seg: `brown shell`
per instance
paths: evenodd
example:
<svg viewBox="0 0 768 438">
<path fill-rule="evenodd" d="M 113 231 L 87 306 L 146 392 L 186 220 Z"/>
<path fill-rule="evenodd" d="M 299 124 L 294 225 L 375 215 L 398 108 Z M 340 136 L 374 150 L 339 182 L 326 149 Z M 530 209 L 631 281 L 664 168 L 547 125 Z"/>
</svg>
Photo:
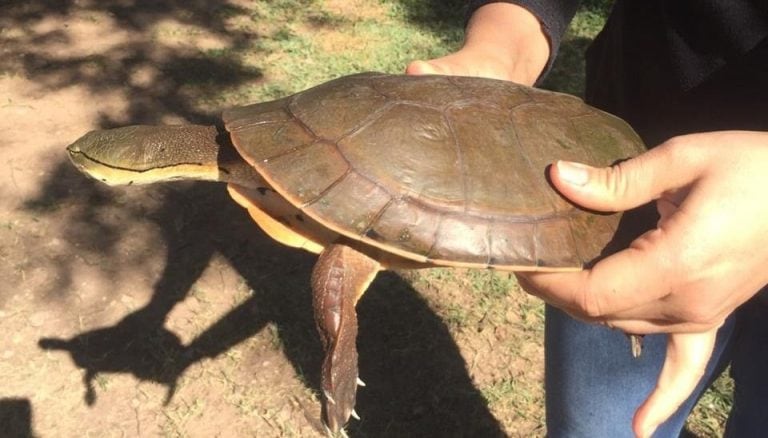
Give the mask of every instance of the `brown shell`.
<svg viewBox="0 0 768 438">
<path fill-rule="evenodd" d="M 557 194 L 546 179 L 546 167 L 558 158 L 603 166 L 645 151 L 641 140 L 624 121 L 588 106 L 576 97 L 489 79 L 436 76 L 407 76 L 366 73 L 337 79 L 283 99 L 231 109 L 223 117 L 237 149 L 282 196 L 319 222 L 341 234 L 413 260 L 445 265 L 523 270 L 580 268 L 599 256 L 616 231 L 620 215 L 599 215 L 578 209 Z"/>
</svg>

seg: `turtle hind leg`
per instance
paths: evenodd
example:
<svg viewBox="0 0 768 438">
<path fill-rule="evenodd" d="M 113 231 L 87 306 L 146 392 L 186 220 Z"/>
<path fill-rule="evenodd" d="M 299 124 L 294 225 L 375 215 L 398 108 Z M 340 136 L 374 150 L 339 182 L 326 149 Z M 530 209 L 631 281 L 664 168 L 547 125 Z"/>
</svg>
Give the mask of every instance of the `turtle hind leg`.
<svg viewBox="0 0 768 438">
<path fill-rule="evenodd" d="M 358 379 L 358 358 L 356 345 L 357 331 L 357 319 L 355 305 L 381 268 L 379 262 L 348 246 L 340 243 L 334 243 L 326 247 L 321 254 L 312 272 L 313 305 L 316 324 L 325 354 L 321 376 L 321 385 L 325 401 L 323 405 L 325 424 L 334 433 L 344 426 L 351 415 L 355 415 L 354 409 Z"/>
</svg>

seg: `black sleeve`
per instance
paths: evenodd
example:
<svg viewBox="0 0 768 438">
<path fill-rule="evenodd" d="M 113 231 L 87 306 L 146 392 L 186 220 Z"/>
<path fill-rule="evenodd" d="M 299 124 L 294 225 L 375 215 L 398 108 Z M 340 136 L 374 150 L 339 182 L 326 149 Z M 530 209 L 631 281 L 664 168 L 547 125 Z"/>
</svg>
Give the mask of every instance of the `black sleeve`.
<svg viewBox="0 0 768 438">
<path fill-rule="evenodd" d="M 558 52 L 562 38 L 579 5 L 580 0 L 469 0 L 467 15 L 469 17 L 480 7 L 490 3 L 513 3 L 525 8 L 538 18 L 541 23 L 542 28 L 550 43 L 550 56 L 542 76 L 548 72 L 551 67 L 552 63 Z"/>
</svg>

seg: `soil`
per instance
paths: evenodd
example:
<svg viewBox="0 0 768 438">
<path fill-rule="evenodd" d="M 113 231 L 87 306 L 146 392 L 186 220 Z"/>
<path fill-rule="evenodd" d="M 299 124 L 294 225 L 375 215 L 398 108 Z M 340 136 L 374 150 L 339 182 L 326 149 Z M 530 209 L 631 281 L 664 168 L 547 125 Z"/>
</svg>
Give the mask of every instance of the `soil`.
<svg viewBox="0 0 768 438">
<path fill-rule="evenodd" d="M 207 2 L 151 1 L 152 6 L 139 8 L 129 1 L 22 1 L 0 7 L 0 140 L 5 166 L 0 179 L 0 436 L 80 437 L 85 436 L 320 436 L 319 367 L 322 353 L 312 320 L 309 276 L 315 257 L 280 246 L 264 236 L 218 184 L 178 183 L 141 187 L 107 187 L 80 175 L 68 161 L 64 147 L 88 130 L 135 123 L 214 122 L 219 108 L 205 90 L 269 79 L 226 58 L 199 57 L 200 50 L 217 50 L 254 37 L 227 28 L 221 14 L 208 14 Z M 451 322 L 456 309 L 471 309 L 478 299 L 464 282 L 431 280 L 409 274 L 387 273 L 380 276 L 359 305 L 361 378 L 368 384 L 359 391 L 357 411 L 363 420 L 350 423 L 349 436 L 492 436 L 541 434 L 541 351 L 536 332 L 522 334 L 519 314 L 509 311 L 507 324 L 486 329 L 472 313 Z M 532 407 L 519 408 L 492 396 L 490 390 L 520 380 Z M 527 302 L 524 296 L 509 304 L 510 309 Z M 202 31 L 172 34 L 185 26 Z M 514 356 L 498 353 L 505 348 L 520 353 Z"/>
</svg>

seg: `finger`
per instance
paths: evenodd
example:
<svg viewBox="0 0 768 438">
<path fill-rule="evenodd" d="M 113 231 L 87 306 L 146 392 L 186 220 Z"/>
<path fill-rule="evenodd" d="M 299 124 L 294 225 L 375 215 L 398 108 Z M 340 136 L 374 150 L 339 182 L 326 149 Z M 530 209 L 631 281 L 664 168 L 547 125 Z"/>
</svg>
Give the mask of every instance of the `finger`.
<svg viewBox="0 0 768 438">
<path fill-rule="evenodd" d="M 624 310 L 611 313 L 594 320 L 610 322 L 612 326 L 625 331 L 647 334 L 658 333 L 693 333 L 707 331 L 725 319 L 739 303 L 729 298 L 709 298 L 710 291 L 697 286 L 686 293 L 675 293 L 662 299 L 653 301 Z M 728 285 L 734 287 L 733 281 Z M 713 292 L 711 296 L 719 296 Z"/>
<path fill-rule="evenodd" d="M 659 220 L 662 221 L 670 217 L 679 210 L 679 206 L 669 200 L 665 199 L 659 199 L 656 203 L 657 210 L 659 214 Z"/>
<path fill-rule="evenodd" d="M 609 167 L 597 168 L 578 163 L 558 161 L 551 168 L 550 174 L 553 184 L 565 197 L 586 208 L 602 211 L 624 211 L 647 203 L 658 198 L 665 192 L 678 189 L 694 180 L 700 171 L 698 166 L 694 166 L 688 159 L 688 149 L 667 143 L 638 156 Z"/>
<path fill-rule="evenodd" d="M 704 374 L 715 344 L 717 327 L 704 333 L 678 334 L 673 334 L 669 336 L 665 361 L 655 389 L 636 412 L 633 421 L 633 429 L 637 437 L 650 437 L 659 425 L 671 416 L 691 394 Z"/>
<path fill-rule="evenodd" d="M 612 319 L 593 321 L 624 332 L 634 334 L 641 334 L 678 333 L 699 333 L 712 329 L 711 325 L 697 323 L 683 322 L 672 322 L 660 320 L 632 319 Z"/>
<path fill-rule="evenodd" d="M 630 247 L 600 261 L 592 269 L 574 272 L 529 272 L 518 274 L 524 289 L 550 303 L 582 318 L 602 320 L 615 314 L 648 304 L 668 295 L 670 282 L 666 273 L 670 265 L 665 248 L 675 241 L 668 236 L 661 241 L 661 230 L 652 230 L 634 241 Z M 658 315 L 643 315 L 643 319 L 654 318 Z"/>
<path fill-rule="evenodd" d="M 428 61 L 417 60 L 411 62 L 406 68 L 406 74 L 411 75 L 444 74 L 443 69 L 439 68 L 434 64 Z"/>
</svg>

